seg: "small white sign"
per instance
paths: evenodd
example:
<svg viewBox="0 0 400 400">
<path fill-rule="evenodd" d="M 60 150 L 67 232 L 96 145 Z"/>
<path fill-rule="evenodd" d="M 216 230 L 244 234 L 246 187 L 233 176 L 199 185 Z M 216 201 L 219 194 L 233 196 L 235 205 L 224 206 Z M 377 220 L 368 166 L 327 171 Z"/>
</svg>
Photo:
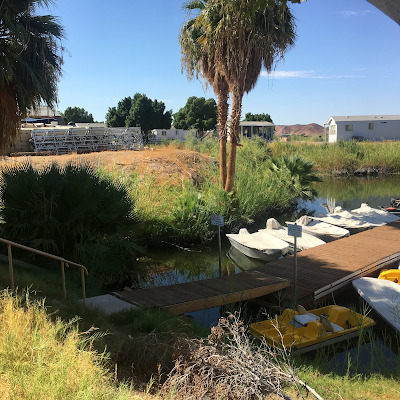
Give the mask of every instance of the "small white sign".
<svg viewBox="0 0 400 400">
<path fill-rule="evenodd" d="M 288 234 L 289 236 L 298 237 L 302 237 L 302 227 L 301 225 L 293 224 L 288 224 Z"/>
<path fill-rule="evenodd" d="M 211 215 L 211 225 L 218 226 L 224 226 L 224 217 L 219 215 Z"/>
</svg>

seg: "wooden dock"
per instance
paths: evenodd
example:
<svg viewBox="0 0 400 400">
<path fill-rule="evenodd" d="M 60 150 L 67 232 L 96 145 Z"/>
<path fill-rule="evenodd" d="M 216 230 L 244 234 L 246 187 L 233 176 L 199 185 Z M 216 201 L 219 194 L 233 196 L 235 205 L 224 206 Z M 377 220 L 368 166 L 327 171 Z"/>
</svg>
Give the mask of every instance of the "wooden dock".
<svg viewBox="0 0 400 400">
<path fill-rule="evenodd" d="M 146 289 L 128 290 L 112 293 L 118 298 L 138 306 L 150 308 L 165 308 L 175 314 L 183 314 L 187 312 L 191 312 L 251 299 L 266 295 L 287 287 L 291 284 L 288 280 L 277 277 L 270 276 L 263 272 L 257 271 L 247 271 L 235 275 L 213 278 L 197 281 Z"/>
<path fill-rule="evenodd" d="M 396 268 L 400 259 L 400 221 L 364 231 L 354 235 L 297 253 L 297 298 L 299 302 L 307 302 L 322 299 L 350 284 L 352 280 L 365 276 L 377 276 L 380 270 L 384 268 Z M 257 271 L 286 279 L 293 283 L 294 277 L 294 257 L 290 256 L 252 269 L 252 271 Z M 293 297 L 293 285 L 290 289 L 286 289 L 284 295 L 286 300 L 291 301 Z"/>
<path fill-rule="evenodd" d="M 377 275 L 382 268 L 396 268 L 400 258 L 400 222 L 396 222 L 372 229 L 298 253 L 297 258 L 297 300 L 304 304 L 322 299 L 350 284 L 352 280 L 360 277 Z M 234 275 L 147 289 L 131 290 L 112 293 L 116 297 L 135 305 L 152 308 L 165 308 L 176 314 L 181 314 L 259 297 L 284 289 L 283 294 L 285 302 L 293 300 L 294 256 L 290 256 Z"/>
</svg>

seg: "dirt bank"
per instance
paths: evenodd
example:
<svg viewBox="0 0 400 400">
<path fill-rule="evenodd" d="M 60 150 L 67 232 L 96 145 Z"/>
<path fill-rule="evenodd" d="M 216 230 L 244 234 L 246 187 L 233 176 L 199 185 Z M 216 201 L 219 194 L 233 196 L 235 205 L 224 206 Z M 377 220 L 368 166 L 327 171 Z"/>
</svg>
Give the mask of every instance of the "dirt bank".
<svg viewBox="0 0 400 400">
<path fill-rule="evenodd" d="M 74 154 L 54 156 L 8 157 L 3 158 L 0 165 L 10 165 L 21 164 L 29 162 L 34 166 L 38 168 L 49 165 L 53 162 L 63 166 L 69 163 L 77 164 L 86 163 L 102 167 L 110 173 L 119 169 L 128 175 L 134 171 L 141 177 L 147 174 L 153 174 L 157 182 L 181 183 L 183 179 L 191 179 L 197 182 L 201 182 L 203 178 L 203 173 L 214 166 L 218 165 L 218 161 L 208 156 L 191 151 L 185 150 L 180 150 L 166 147 L 158 149 L 146 149 L 142 151 L 108 151 L 95 153 L 81 154 Z"/>
</svg>

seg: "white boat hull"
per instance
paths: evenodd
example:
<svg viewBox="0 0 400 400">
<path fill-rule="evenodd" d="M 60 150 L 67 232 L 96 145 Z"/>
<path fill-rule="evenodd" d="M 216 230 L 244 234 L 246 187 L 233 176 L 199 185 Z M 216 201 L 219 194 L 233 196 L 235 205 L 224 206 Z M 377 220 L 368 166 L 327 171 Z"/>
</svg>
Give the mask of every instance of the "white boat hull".
<svg viewBox="0 0 400 400">
<path fill-rule="evenodd" d="M 364 300 L 371 306 L 374 311 L 392 327 L 396 330 L 400 332 L 400 285 L 389 280 L 365 277 L 352 281 L 353 286 Z"/>
<path fill-rule="evenodd" d="M 288 252 L 289 245 L 283 241 L 262 233 L 256 232 L 252 234 L 248 233 L 246 229 L 241 229 L 239 234 L 226 234 L 232 246 L 247 256 L 256 259 L 267 261 L 271 261 L 275 260 Z"/>
</svg>

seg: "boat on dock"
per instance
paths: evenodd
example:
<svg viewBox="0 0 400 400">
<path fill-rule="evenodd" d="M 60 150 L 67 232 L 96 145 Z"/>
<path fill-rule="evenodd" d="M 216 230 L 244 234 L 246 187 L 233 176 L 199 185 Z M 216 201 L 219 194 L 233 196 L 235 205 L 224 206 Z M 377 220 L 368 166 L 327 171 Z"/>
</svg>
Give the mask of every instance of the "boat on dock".
<svg viewBox="0 0 400 400">
<path fill-rule="evenodd" d="M 363 277 L 353 281 L 352 284 L 358 293 L 384 321 L 394 329 L 400 333 L 400 285 L 389 279 L 382 279 L 367 277 Z"/>
<path fill-rule="evenodd" d="M 302 226 L 302 231 L 313 236 L 317 237 L 325 242 L 329 242 L 341 238 L 350 236 L 349 230 L 333 225 L 321 221 L 315 220 L 310 217 L 305 215 L 296 220 L 295 223 Z M 286 224 L 293 224 L 293 222 L 286 222 Z"/>
<path fill-rule="evenodd" d="M 227 254 L 227 255 L 237 266 L 241 271 L 245 271 L 250 270 L 259 266 L 265 264 L 265 261 L 258 259 L 248 257 L 235 247 L 231 246 Z"/>
<path fill-rule="evenodd" d="M 388 223 L 393 222 L 400 220 L 400 217 L 383 210 L 370 207 L 367 203 L 362 203 L 360 208 L 351 210 L 351 213 L 369 223 L 369 219 L 370 219 L 384 223 Z"/>
<path fill-rule="evenodd" d="M 256 259 L 267 261 L 273 261 L 284 255 L 288 252 L 289 247 L 288 243 L 275 237 L 259 231 L 254 233 L 250 234 L 246 228 L 241 228 L 238 234 L 228 234 L 226 235 L 232 246 L 247 256 Z"/>
<path fill-rule="evenodd" d="M 389 207 L 385 207 L 381 206 L 380 207 L 381 210 L 389 213 L 392 215 L 396 215 L 396 216 L 400 215 L 400 199 L 396 199 L 392 198 L 390 202 L 390 206 Z"/>
<path fill-rule="evenodd" d="M 347 211 L 344 211 L 340 213 L 331 213 L 326 215 L 323 213 L 318 213 L 311 217 L 312 219 L 323 222 L 343 228 L 348 230 L 352 234 L 358 233 L 368 229 L 373 228 L 370 222 L 366 222 L 352 214 Z"/>
<path fill-rule="evenodd" d="M 259 232 L 273 236 L 278 239 L 282 240 L 289 243 L 289 253 L 294 253 L 294 242 L 295 238 L 288 235 L 288 228 L 281 226 L 277 220 L 273 218 L 267 220 L 266 229 L 260 229 Z M 297 247 L 297 251 L 301 251 L 325 244 L 326 242 L 314 236 L 307 233 L 303 232 L 302 237 L 298 237 L 296 243 Z"/>
<path fill-rule="evenodd" d="M 398 269 L 383 269 L 380 273 L 378 277 L 378 279 L 390 280 L 391 281 L 395 283 L 400 284 L 400 270 Z"/>
<path fill-rule="evenodd" d="M 305 353 L 322 347 L 358 336 L 362 331 L 371 327 L 376 323 L 373 320 L 348 308 L 335 305 L 332 305 L 304 312 L 304 308 L 298 308 L 298 312 L 292 309 L 286 309 L 281 316 L 263 321 L 254 323 L 249 325 L 249 330 L 251 334 L 272 346 L 290 351 L 293 355 Z"/>
</svg>

